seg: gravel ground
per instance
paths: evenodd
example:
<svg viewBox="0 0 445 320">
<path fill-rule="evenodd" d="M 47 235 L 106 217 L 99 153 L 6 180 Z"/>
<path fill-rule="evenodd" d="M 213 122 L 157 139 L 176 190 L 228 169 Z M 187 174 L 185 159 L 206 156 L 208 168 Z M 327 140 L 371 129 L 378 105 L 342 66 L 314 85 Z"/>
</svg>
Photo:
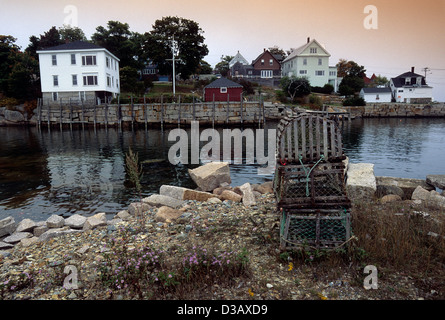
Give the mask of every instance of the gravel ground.
<svg viewBox="0 0 445 320">
<path fill-rule="evenodd" d="M 9 300 L 58 300 L 139 299 L 127 290 L 108 290 L 101 281 L 100 267 L 112 251 L 109 239 L 122 240 L 129 250 L 149 245 L 167 253 L 165 262 L 171 266 L 180 255 L 180 248 L 200 246 L 217 251 L 247 251 L 248 263 L 244 274 L 228 279 L 214 279 L 190 290 L 179 292 L 164 290 L 160 295 L 142 297 L 146 299 L 233 300 L 317 300 L 400 299 L 405 300 L 432 299 L 439 293 L 420 289 L 411 277 L 402 273 L 385 275 L 378 290 L 365 290 L 363 286 L 364 277 L 363 266 L 340 259 L 334 264 L 317 263 L 315 257 L 307 256 L 302 258 L 279 251 L 279 217 L 275 211 L 275 200 L 272 194 L 262 194 L 257 200 L 257 205 L 247 208 L 241 203 L 230 202 L 216 203 L 189 201 L 183 215 L 173 223 L 159 223 L 154 218 L 156 208 L 146 211 L 143 221 L 133 219 L 87 231 L 71 234 L 32 244 L 27 247 L 16 245 L 5 258 L 0 255 L 0 299 Z M 65 266 L 75 266 L 78 278 L 78 289 L 67 289 L 62 285 L 70 273 Z M 119 230 L 134 230 L 131 237 Z"/>
</svg>

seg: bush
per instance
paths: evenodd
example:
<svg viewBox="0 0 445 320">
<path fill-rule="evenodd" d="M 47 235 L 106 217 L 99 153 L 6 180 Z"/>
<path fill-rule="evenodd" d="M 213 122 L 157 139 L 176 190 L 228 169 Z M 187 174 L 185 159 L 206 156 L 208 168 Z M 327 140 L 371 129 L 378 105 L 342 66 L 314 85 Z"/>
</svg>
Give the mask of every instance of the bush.
<svg viewBox="0 0 445 320">
<path fill-rule="evenodd" d="M 322 87 L 311 87 L 311 91 L 315 93 L 330 94 L 333 92 L 334 92 L 334 87 L 330 84 L 326 84 Z"/>
<path fill-rule="evenodd" d="M 343 102 L 343 106 L 366 106 L 366 103 L 364 99 L 360 97 L 352 97 L 345 99 Z"/>
</svg>

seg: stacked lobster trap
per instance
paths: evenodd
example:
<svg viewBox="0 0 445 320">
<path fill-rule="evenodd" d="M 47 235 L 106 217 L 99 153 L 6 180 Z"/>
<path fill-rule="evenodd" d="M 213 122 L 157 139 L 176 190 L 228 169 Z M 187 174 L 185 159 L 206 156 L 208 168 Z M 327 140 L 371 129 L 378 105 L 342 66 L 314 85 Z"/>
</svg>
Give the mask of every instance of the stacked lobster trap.
<svg viewBox="0 0 445 320">
<path fill-rule="evenodd" d="M 337 125 L 336 121 L 313 113 L 289 114 L 281 120 L 277 128 L 277 162 L 274 180 L 274 190 L 277 202 L 277 208 L 281 214 L 281 225 L 280 229 L 281 249 L 292 249 L 304 246 L 317 249 L 338 247 L 348 241 L 351 236 L 351 219 L 350 210 L 351 204 L 346 193 L 346 172 L 345 161 L 346 157 L 343 151 L 341 132 Z"/>
</svg>

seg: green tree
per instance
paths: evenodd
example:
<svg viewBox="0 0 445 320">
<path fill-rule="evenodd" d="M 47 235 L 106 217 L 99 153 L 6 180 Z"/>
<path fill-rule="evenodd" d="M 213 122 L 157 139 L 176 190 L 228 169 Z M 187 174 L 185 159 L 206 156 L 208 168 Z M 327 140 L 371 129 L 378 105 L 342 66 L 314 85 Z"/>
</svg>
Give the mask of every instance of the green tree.
<svg viewBox="0 0 445 320">
<path fill-rule="evenodd" d="M 211 66 L 207 61 L 203 60 L 201 60 L 199 65 L 195 73 L 198 74 L 211 74 L 213 70 Z"/>
<path fill-rule="evenodd" d="M 195 21 L 177 17 L 168 16 L 156 21 L 152 27 L 152 31 L 145 34 L 146 39 L 144 48 L 147 54 L 147 58 L 149 58 L 157 64 L 161 74 L 171 74 L 172 70 L 172 62 L 167 60 L 172 58 L 172 39 L 176 40 L 179 50 L 178 59 L 176 67 L 176 73 L 181 75 L 181 79 L 186 79 L 198 69 L 200 62 L 208 53 L 208 49 L 204 42 L 203 31 Z"/>
<path fill-rule="evenodd" d="M 372 81 L 369 86 L 370 87 L 384 86 L 388 85 L 389 81 L 386 77 L 379 75 L 380 76 L 376 76 Z"/>
<path fill-rule="evenodd" d="M 141 53 L 141 44 L 139 40 L 139 34 L 131 32 L 128 24 L 117 21 L 108 21 L 107 27 L 97 26 L 96 31 L 91 38 L 94 43 L 105 48 L 120 59 L 120 67 L 124 67 L 129 66 L 137 69 L 141 68 L 139 56 Z"/>
<path fill-rule="evenodd" d="M 353 61 L 348 61 L 345 59 L 340 59 L 336 66 L 337 66 L 337 73 L 339 77 L 343 77 L 343 79 L 339 86 L 339 94 L 345 96 L 350 96 L 355 94 L 361 90 L 365 86 L 364 79 L 363 79 L 366 74 L 366 69 L 362 66 Z"/>
<path fill-rule="evenodd" d="M 282 90 L 292 99 L 290 100 L 294 102 L 296 97 L 302 97 L 311 93 L 311 87 L 309 81 L 306 77 L 298 77 L 292 76 L 290 77 L 286 76 L 281 79 L 280 83 Z"/>
<path fill-rule="evenodd" d="M 38 55 L 36 51 L 43 49 L 63 44 L 64 42 L 62 39 L 58 29 L 54 25 L 47 31 L 43 33 L 45 34 L 38 36 L 40 37 L 35 36 L 31 36 L 29 39 L 30 43 L 24 51 L 36 59 L 38 59 Z"/>
<path fill-rule="evenodd" d="M 83 41 L 87 41 L 87 39 L 83 31 L 83 30 L 78 27 L 68 26 L 70 25 L 64 25 L 63 27 L 59 28 L 59 32 L 62 42 L 68 42 Z"/>
<path fill-rule="evenodd" d="M 226 77 L 229 71 L 229 65 L 230 61 L 235 57 L 233 56 L 232 56 L 225 55 L 221 56 L 220 62 L 215 65 L 215 70 L 216 72 L 221 74 L 224 77 Z"/>
</svg>

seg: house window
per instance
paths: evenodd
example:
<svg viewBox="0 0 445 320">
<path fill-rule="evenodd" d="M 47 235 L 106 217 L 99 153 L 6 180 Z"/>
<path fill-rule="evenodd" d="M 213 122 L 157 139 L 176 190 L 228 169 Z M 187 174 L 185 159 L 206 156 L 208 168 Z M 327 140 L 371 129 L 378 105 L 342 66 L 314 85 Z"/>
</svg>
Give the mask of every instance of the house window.
<svg viewBox="0 0 445 320">
<path fill-rule="evenodd" d="M 220 93 L 227 93 L 227 87 L 221 87 L 220 89 Z"/>
<path fill-rule="evenodd" d="M 325 73 L 324 70 L 317 70 L 316 72 L 315 70 L 315 75 L 318 76 L 324 76 Z"/>
<path fill-rule="evenodd" d="M 303 61 L 303 65 L 307 65 L 307 58 L 304 58 Z"/>
<path fill-rule="evenodd" d="M 406 78 L 405 80 L 405 84 L 408 85 L 412 84 L 411 83 L 411 78 Z"/>
<path fill-rule="evenodd" d="M 98 84 L 97 77 L 98 76 L 94 76 L 90 75 L 88 76 L 83 76 L 83 85 L 86 86 L 93 86 Z"/>
<path fill-rule="evenodd" d="M 58 93 L 57 92 L 53 92 L 52 95 L 52 97 L 53 101 L 57 101 L 58 99 Z"/>
<path fill-rule="evenodd" d="M 261 59 L 261 65 L 264 65 L 264 59 Z"/>
<path fill-rule="evenodd" d="M 316 54 L 317 52 L 317 48 L 310 48 L 310 53 L 312 54 Z"/>
<path fill-rule="evenodd" d="M 96 65 L 96 56 L 82 56 L 82 65 Z"/>
<path fill-rule="evenodd" d="M 398 90 L 399 93 L 403 93 L 405 91 L 401 90 Z"/>
<path fill-rule="evenodd" d="M 379 94 L 376 95 L 376 100 L 380 100 Z"/>
<path fill-rule="evenodd" d="M 77 86 L 78 85 L 77 76 L 78 75 L 72 75 L 72 84 L 73 86 Z"/>
<path fill-rule="evenodd" d="M 318 60 L 318 65 L 322 65 L 322 60 L 320 57 Z"/>
<path fill-rule="evenodd" d="M 71 54 L 71 64 L 74 65 L 76 64 L 76 55 L 75 54 Z"/>
<path fill-rule="evenodd" d="M 331 76 L 336 76 L 336 71 L 330 71 L 329 74 Z"/>
<path fill-rule="evenodd" d="M 269 62 L 270 66 L 273 66 L 273 59 L 270 59 Z"/>
<path fill-rule="evenodd" d="M 57 56 L 56 55 L 52 55 L 52 64 L 53 66 L 57 66 Z"/>
<path fill-rule="evenodd" d="M 111 79 L 110 75 L 107 75 L 107 86 L 110 87 L 111 87 Z"/>
<path fill-rule="evenodd" d="M 110 60 L 107 56 L 106 58 L 106 67 L 109 68 L 110 66 Z"/>
<path fill-rule="evenodd" d="M 53 75 L 53 86 L 58 86 L 59 85 L 58 80 L 58 76 L 57 75 Z"/>
<path fill-rule="evenodd" d="M 271 78 L 273 77 L 273 73 L 272 70 L 261 70 L 261 78 Z"/>
<path fill-rule="evenodd" d="M 298 72 L 302 75 L 306 75 L 307 74 L 307 70 L 301 70 Z"/>
</svg>

